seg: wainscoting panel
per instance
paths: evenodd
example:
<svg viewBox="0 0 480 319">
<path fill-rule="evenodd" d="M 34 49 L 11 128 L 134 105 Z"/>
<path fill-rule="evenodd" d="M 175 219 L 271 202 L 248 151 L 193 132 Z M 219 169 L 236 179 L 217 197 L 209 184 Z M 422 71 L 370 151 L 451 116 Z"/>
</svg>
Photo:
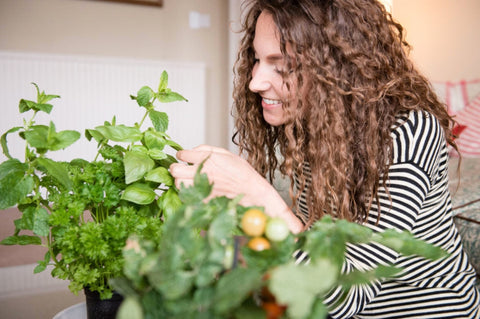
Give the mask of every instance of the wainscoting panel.
<svg viewBox="0 0 480 319">
<path fill-rule="evenodd" d="M 53 159 L 68 160 L 75 158 L 93 159 L 96 153 L 96 143 L 87 141 L 84 137 L 84 129 L 102 125 L 105 120 L 111 121 L 115 114 L 117 124 L 131 125 L 140 121 L 144 113 L 142 108 L 138 107 L 135 101 L 130 99 L 131 94 L 135 95 L 141 87 L 147 85 L 156 90 L 163 70 L 169 73 L 169 87 L 187 98 L 190 102 L 177 102 L 160 105 L 157 110 L 166 112 L 171 120 L 167 133 L 186 149 L 205 142 L 205 115 L 206 69 L 204 64 L 102 57 L 58 55 L 0 51 L 0 134 L 14 126 L 22 126 L 22 118 L 30 119 L 32 112 L 18 115 L 18 103 L 21 98 L 36 101 L 36 89 L 31 83 L 35 82 L 46 94 L 56 94 L 62 97 L 52 101 L 54 108 L 50 115 L 38 114 L 35 123 L 48 125 L 51 119 L 55 124 L 57 131 L 71 129 L 79 131 L 82 135 L 81 140 L 65 150 L 52 153 Z M 14 144 L 10 146 L 11 156 L 23 158 L 24 147 L 21 139 L 14 133 L 7 138 Z M 4 160 L 5 156 L 1 154 L 0 159 Z M 149 122 L 142 127 L 151 126 Z"/>
</svg>

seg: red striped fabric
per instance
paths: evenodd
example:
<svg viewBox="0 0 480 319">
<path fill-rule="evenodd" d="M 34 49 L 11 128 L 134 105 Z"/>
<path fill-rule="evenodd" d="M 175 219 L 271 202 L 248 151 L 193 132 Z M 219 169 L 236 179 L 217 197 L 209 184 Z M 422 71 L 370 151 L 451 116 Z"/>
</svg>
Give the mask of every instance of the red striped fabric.
<svg viewBox="0 0 480 319">
<path fill-rule="evenodd" d="M 457 145 L 462 156 L 467 157 L 480 157 L 480 95 L 477 95 L 474 99 L 461 110 L 455 114 L 455 118 L 460 125 L 466 126 L 456 140 Z"/>
</svg>

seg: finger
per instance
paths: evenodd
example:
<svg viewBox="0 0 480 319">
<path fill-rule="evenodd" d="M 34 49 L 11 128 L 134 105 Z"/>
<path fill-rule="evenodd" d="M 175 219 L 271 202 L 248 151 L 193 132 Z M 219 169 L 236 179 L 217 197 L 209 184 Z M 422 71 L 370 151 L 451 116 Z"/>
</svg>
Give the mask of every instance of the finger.
<svg viewBox="0 0 480 319">
<path fill-rule="evenodd" d="M 193 179 L 194 176 L 198 168 L 198 165 L 187 165 L 179 163 L 174 163 L 170 165 L 169 170 L 171 175 L 176 179 Z"/>
<path fill-rule="evenodd" d="M 224 154 L 230 154 L 232 153 L 223 148 L 213 146 L 209 145 L 200 145 L 194 148 L 194 150 L 209 152 L 212 152 Z"/>
<path fill-rule="evenodd" d="M 187 163 L 197 164 L 202 162 L 212 154 L 212 151 L 207 151 L 187 150 L 182 150 L 177 152 L 176 157 L 180 160 Z"/>
</svg>

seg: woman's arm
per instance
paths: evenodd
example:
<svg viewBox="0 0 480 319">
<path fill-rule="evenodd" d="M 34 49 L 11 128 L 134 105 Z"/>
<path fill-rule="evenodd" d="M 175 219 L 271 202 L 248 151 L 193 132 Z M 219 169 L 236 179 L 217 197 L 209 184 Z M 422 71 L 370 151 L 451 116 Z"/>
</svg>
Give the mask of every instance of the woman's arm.
<svg viewBox="0 0 480 319">
<path fill-rule="evenodd" d="M 303 223 L 294 214 L 273 186 L 262 176 L 244 159 L 224 149 L 206 145 L 202 145 L 190 150 L 182 150 L 177 153 L 177 158 L 181 161 L 191 164 L 175 163 L 170 166 L 170 171 L 178 188 L 183 183 L 187 186 L 193 184 L 193 179 L 200 163 L 207 159 L 204 163 L 202 172 L 207 174 L 210 182 L 213 183 L 212 197 L 221 196 L 225 196 L 232 198 L 243 194 L 240 204 L 247 206 L 263 206 L 267 215 L 274 217 L 280 217 L 284 219 L 293 233 L 300 233 L 303 229 Z"/>
</svg>

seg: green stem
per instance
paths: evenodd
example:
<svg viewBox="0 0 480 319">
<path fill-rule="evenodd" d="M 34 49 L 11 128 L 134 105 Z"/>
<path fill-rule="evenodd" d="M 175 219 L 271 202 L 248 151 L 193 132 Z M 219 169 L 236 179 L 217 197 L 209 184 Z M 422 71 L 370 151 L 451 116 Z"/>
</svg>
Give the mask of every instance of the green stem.
<svg viewBox="0 0 480 319">
<path fill-rule="evenodd" d="M 35 117 L 38 111 L 36 110 L 34 110 L 34 112 L 32 116 L 28 122 L 27 121 L 25 127 L 24 125 L 24 130 L 25 132 L 29 130 L 33 124 L 34 122 Z M 25 153 L 24 151 L 25 157 L 25 163 L 30 162 L 27 155 L 28 155 L 29 151 L 28 146 L 28 142 L 26 142 L 25 145 Z"/>
<path fill-rule="evenodd" d="M 138 128 L 142 128 L 141 127 L 143 124 L 146 118 L 149 113 L 149 110 L 147 109 L 143 117 L 138 126 Z"/>
<path fill-rule="evenodd" d="M 151 110 L 147 108 L 145 114 L 144 114 L 142 119 L 141 120 L 138 124 L 138 128 L 139 130 L 142 126 L 148 115 L 150 111 Z M 130 146 L 130 148 L 132 148 L 134 144 L 133 141 Z M 155 101 L 155 97 L 151 103 L 153 106 L 153 102 Z"/>
<path fill-rule="evenodd" d="M 98 148 L 96 149 L 98 149 L 96 155 L 94 159 L 94 162 L 96 162 L 100 154 L 100 151 L 104 145 L 105 146 L 108 142 L 109 141 L 108 139 L 104 139 L 100 144 Z"/>
</svg>

